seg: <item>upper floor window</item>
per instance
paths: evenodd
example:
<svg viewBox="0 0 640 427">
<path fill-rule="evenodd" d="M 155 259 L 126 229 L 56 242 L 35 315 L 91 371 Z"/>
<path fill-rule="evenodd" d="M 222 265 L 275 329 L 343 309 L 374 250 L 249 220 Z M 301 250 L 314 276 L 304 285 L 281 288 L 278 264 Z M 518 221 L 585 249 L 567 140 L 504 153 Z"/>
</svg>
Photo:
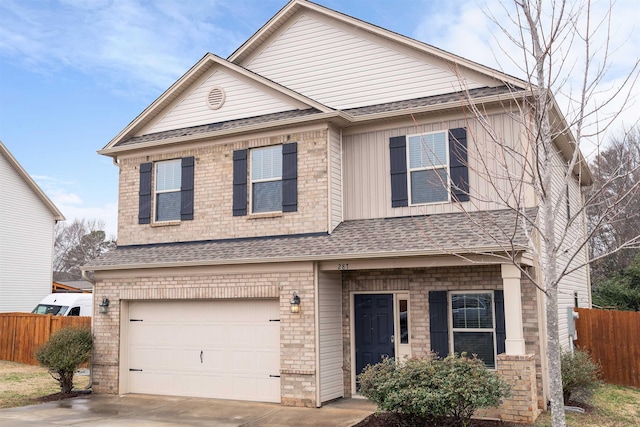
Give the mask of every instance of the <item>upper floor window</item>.
<svg viewBox="0 0 640 427">
<path fill-rule="evenodd" d="M 252 149 L 250 158 L 251 184 L 251 205 L 253 213 L 275 212 L 282 211 L 282 145 L 278 145 L 262 148 Z"/>
<path fill-rule="evenodd" d="M 449 197 L 448 146 L 447 132 L 432 133 L 408 136 L 408 145 L 409 183 L 411 198 L 411 204 L 422 204 L 449 201 Z"/>
<path fill-rule="evenodd" d="M 244 216 L 248 213 L 287 212 L 297 212 L 297 189 L 298 171 L 297 142 L 290 142 L 284 144 L 259 148 L 234 150 L 233 155 L 233 216 Z"/>
<path fill-rule="evenodd" d="M 138 224 L 150 224 L 152 219 L 158 222 L 193 220 L 194 216 L 194 157 L 184 157 L 184 158 L 153 163 L 149 162 L 140 164 L 139 201 Z"/>
<path fill-rule="evenodd" d="M 181 159 L 158 162 L 155 165 L 156 172 L 155 177 L 155 221 L 165 221 L 180 220 L 181 202 Z"/>
<path fill-rule="evenodd" d="M 432 203 L 438 203 L 452 201 L 465 202 L 470 200 L 469 191 L 469 178 L 467 148 L 467 133 L 465 128 L 458 128 L 443 131 L 407 136 L 395 136 L 390 138 L 389 142 L 390 154 L 391 202 L 393 208 Z"/>
</svg>

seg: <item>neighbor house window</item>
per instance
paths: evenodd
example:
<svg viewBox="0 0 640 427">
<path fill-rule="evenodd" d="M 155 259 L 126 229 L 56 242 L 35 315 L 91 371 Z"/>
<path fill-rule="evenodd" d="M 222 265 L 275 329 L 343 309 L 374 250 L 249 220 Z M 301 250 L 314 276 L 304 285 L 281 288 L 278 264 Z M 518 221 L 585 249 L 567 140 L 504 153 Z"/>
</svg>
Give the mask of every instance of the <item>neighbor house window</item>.
<svg viewBox="0 0 640 427">
<path fill-rule="evenodd" d="M 251 208 L 253 213 L 273 212 L 282 211 L 282 166 L 283 162 L 282 145 L 268 147 L 255 149 L 251 150 L 250 164 L 251 186 Z"/>
<path fill-rule="evenodd" d="M 449 190 L 450 186 L 449 179 L 448 142 L 447 131 L 407 136 L 408 144 L 409 183 L 411 204 L 422 204 L 449 201 Z"/>
<path fill-rule="evenodd" d="M 493 292 L 471 292 L 461 293 L 455 292 L 450 294 L 451 329 L 453 352 L 458 353 L 466 352 L 469 356 L 476 354 L 488 368 L 495 369 L 496 365 L 496 340 L 493 296 Z"/>
<path fill-rule="evenodd" d="M 182 161 L 180 158 L 175 160 L 157 162 L 155 165 L 155 221 L 169 221 L 181 219 L 181 189 Z"/>
</svg>

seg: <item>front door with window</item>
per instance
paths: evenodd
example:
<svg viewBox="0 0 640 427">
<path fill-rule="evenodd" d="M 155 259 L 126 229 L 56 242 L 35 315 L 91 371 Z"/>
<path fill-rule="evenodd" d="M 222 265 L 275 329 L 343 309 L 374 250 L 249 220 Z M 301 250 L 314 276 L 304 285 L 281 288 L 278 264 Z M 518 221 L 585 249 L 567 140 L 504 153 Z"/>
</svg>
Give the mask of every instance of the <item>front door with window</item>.
<svg viewBox="0 0 640 427">
<path fill-rule="evenodd" d="M 355 316 L 354 323 L 355 341 L 356 375 L 360 374 L 366 365 L 380 363 L 384 357 L 395 357 L 393 294 L 359 294 L 354 296 Z"/>
</svg>

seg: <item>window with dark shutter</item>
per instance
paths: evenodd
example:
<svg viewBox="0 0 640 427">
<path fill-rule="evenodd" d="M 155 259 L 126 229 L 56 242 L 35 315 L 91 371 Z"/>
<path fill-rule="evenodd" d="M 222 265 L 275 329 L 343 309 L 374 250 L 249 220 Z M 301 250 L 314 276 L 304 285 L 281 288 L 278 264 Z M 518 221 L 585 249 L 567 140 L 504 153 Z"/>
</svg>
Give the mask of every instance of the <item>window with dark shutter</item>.
<svg viewBox="0 0 640 427">
<path fill-rule="evenodd" d="M 149 224 L 151 219 L 151 208 L 152 186 L 152 163 L 142 163 L 140 166 L 139 201 L 139 224 Z"/>
<path fill-rule="evenodd" d="M 247 215 L 247 149 L 237 150 L 233 152 L 233 216 L 242 216 Z"/>
<path fill-rule="evenodd" d="M 504 294 L 503 290 L 495 290 L 494 293 L 495 313 L 496 323 L 496 342 L 497 354 L 502 354 L 506 352 L 506 334 L 505 317 Z"/>
<path fill-rule="evenodd" d="M 398 136 L 390 138 L 389 146 L 390 148 L 390 165 L 391 185 L 392 207 L 401 207 L 408 206 L 408 191 L 407 174 L 406 151 L 406 136 Z"/>
<path fill-rule="evenodd" d="M 450 164 L 449 168 L 450 174 L 452 200 L 462 202 L 469 201 L 469 183 L 468 166 L 467 143 L 467 133 L 465 128 L 449 129 L 449 152 Z"/>
<path fill-rule="evenodd" d="M 449 353 L 448 309 L 447 291 L 429 291 L 429 308 L 430 330 L 430 336 L 431 350 L 439 355 L 439 357 L 446 357 Z"/>
<path fill-rule="evenodd" d="M 293 212 L 297 211 L 297 143 L 293 142 L 282 145 L 282 154 L 283 158 L 282 163 L 282 212 Z"/>
<path fill-rule="evenodd" d="M 181 201 L 180 220 L 193 220 L 194 212 L 194 157 L 187 157 L 182 159 L 181 194 Z"/>
</svg>

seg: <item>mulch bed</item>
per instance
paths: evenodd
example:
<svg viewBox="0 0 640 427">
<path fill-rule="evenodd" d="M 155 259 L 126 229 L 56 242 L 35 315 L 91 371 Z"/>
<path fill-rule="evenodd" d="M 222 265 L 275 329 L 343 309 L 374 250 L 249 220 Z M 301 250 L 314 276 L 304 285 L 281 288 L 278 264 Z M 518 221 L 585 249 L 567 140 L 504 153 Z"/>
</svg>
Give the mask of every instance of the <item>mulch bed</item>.
<svg viewBox="0 0 640 427">
<path fill-rule="evenodd" d="M 424 421 L 419 422 L 409 417 L 394 413 L 383 412 L 378 414 L 373 414 L 352 427 L 453 427 L 457 426 L 454 420 L 442 420 L 438 422 Z M 504 427 L 519 426 L 521 425 L 497 420 L 490 420 L 472 419 L 467 427 Z M 595 411 L 594 407 L 586 403 L 578 401 L 570 401 L 568 406 L 575 406 L 584 409 L 586 413 L 591 413 Z"/>
<path fill-rule="evenodd" d="M 75 392 L 75 391 L 68 394 L 65 394 L 61 392 L 56 393 L 32 399 L 32 402 L 35 404 L 62 400 L 75 397 L 82 395 L 87 393 Z"/>
<path fill-rule="evenodd" d="M 458 426 L 454 420 L 448 419 L 442 420 L 436 423 L 432 422 L 424 421 L 419 422 L 414 419 L 398 414 L 385 412 L 378 414 L 373 414 L 354 426 L 352 427 L 440 427 L 451 427 Z M 484 420 L 472 419 L 468 426 L 471 427 L 508 427 L 514 424 L 493 420 Z"/>
</svg>

